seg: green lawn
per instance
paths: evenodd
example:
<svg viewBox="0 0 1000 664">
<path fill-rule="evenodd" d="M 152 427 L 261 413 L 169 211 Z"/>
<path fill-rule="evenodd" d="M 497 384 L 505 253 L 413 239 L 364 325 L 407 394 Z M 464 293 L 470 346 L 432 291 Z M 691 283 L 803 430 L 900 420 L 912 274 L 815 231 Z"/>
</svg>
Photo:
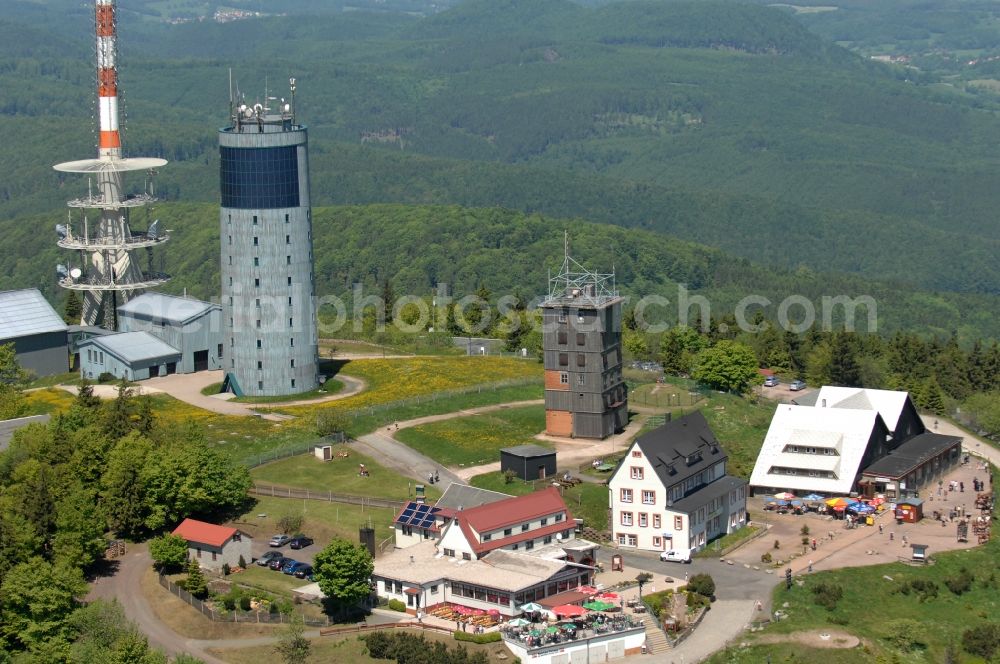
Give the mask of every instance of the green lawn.
<svg viewBox="0 0 1000 664">
<path fill-rule="evenodd" d="M 863 647 L 847 649 L 821 649 L 808 647 L 797 643 L 776 643 L 746 647 L 732 647 L 717 653 L 707 660 L 704 664 L 772 664 L 784 663 L 805 664 L 872 664 L 883 661 L 876 658 Z M 905 662 L 910 660 L 883 660 L 887 662 Z"/>
<path fill-rule="evenodd" d="M 607 530 L 608 524 L 608 491 L 606 486 L 602 484 L 583 483 L 574 487 L 563 490 L 563 497 L 573 517 L 584 519 L 584 525 L 599 531 Z M 508 484 L 500 472 L 495 472 L 475 476 L 469 481 L 472 486 L 514 495 L 524 495 L 549 486 L 547 481 L 525 482 L 517 480 Z"/>
<path fill-rule="evenodd" d="M 396 511 L 385 508 L 375 508 L 313 500 L 288 499 L 269 497 L 258 497 L 246 513 L 229 523 L 249 534 L 255 539 L 266 541 L 274 534 L 280 532 L 276 524 L 283 515 L 304 515 L 304 524 L 301 531 L 314 539 L 318 545 L 324 546 L 337 536 L 355 543 L 359 539 L 359 527 L 370 522 L 376 531 L 376 543 L 393 536 L 392 522 Z M 283 550 L 286 556 L 292 554 Z"/>
<path fill-rule="evenodd" d="M 935 565 L 916 568 L 897 563 L 866 567 L 848 568 L 807 576 L 803 586 L 794 585 L 790 591 L 779 585 L 774 594 L 774 606 L 781 607 L 786 601 L 788 617 L 768 628 L 763 634 L 784 633 L 824 627 L 841 629 L 871 641 L 876 654 L 895 655 L 899 660 L 884 659 L 879 661 L 946 662 L 945 651 L 949 644 L 960 645 L 963 630 L 988 621 L 1000 622 L 1000 543 L 995 539 L 991 543 L 974 549 L 935 554 Z M 844 595 L 832 611 L 817 604 L 812 589 L 822 583 L 840 586 Z M 937 595 L 922 602 L 917 592 L 903 593 L 904 585 L 914 581 L 930 581 L 936 584 Z M 963 568 L 975 577 L 968 591 L 958 595 L 949 590 L 944 581 L 956 577 Z M 959 657 L 958 662 L 982 662 L 966 653 Z M 902 633 L 912 641 L 908 644 L 901 643 L 893 637 Z"/>
<path fill-rule="evenodd" d="M 75 384 L 80 382 L 80 375 L 79 371 L 71 371 L 69 372 L 35 378 L 27 385 L 27 389 L 47 387 L 63 384 Z"/>
<path fill-rule="evenodd" d="M 334 445 L 333 453 L 346 452 L 350 455 L 345 458 L 335 458 L 324 463 L 310 454 L 297 455 L 254 468 L 251 473 L 255 480 L 292 487 L 312 490 L 322 493 L 326 492 L 375 497 L 403 501 L 412 496 L 414 482 L 376 463 L 370 458 L 357 452 L 348 444 Z M 441 494 L 435 486 L 426 486 L 427 498 L 436 498 Z M 367 477 L 359 476 L 358 469 L 363 462 L 371 474 Z"/>
<path fill-rule="evenodd" d="M 728 455 L 727 472 L 745 479 L 749 478 L 777 405 L 774 401 L 762 400 L 756 403 L 746 398 L 729 394 L 711 393 L 707 402 L 699 403 L 699 409 L 705 416 L 713 431 Z"/>
<path fill-rule="evenodd" d="M 242 572 L 232 574 L 227 578 L 233 583 L 265 591 L 265 592 L 290 598 L 292 591 L 310 583 L 307 579 L 300 579 L 269 568 L 260 566 L 256 564 L 251 564 Z M 296 558 L 296 551 L 282 550 L 283 554 L 292 558 Z"/>
<path fill-rule="evenodd" d="M 679 407 L 690 407 L 696 404 L 701 398 L 697 392 L 694 397 L 691 392 L 683 387 L 666 383 L 659 384 L 655 383 L 647 384 L 636 385 L 630 391 L 628 397 L 630 405 L 666 410 Z"/>
<path fill-rule="evenodd" d="M 359 664 L 385 664 L 391 660 L 376 660 L 368 656 L 364 642 L 354 635 L 330 636 L 310 640 L 310 653 L 304 664 L 324 662 Z M 210 652 L 224 661 L 233 664 L 275 664 L 278 660 L 272 645 L 227 649 L 211 649 Z M 442 641 L 453 651 L 460 645 L 470 653 L 482 652 L 489 656 L 489 664 L 502 664 L 512 662 L 508 650 L 500 643 L 487 644 L 459 643 L 450 635 L 428 632 L 422 633 L 429 642 Z"/>
<path fill-rule="evenodd" d="M 470 466 L 498 462 L 500 448 L 528 444 L 550 447 L 548 443 L 536 440 L 532 437 L 545 429 L 544 405 L 505 409 L 477 415 L 464 416 L 400 430 L 395 437 L 414 449 L 446 466 Z"/>
<path fill-rule="evenodd" d="M 708 543 L 708 546 L 695 554 L 695 557 L 709 558 L 717 556 L 719 552 L 726 548 L 745 540 L 751 537 L 759 531 L 762 527 L 750 525 L 742 528 L 732 533 L 723 536 Z"/>
</svg>

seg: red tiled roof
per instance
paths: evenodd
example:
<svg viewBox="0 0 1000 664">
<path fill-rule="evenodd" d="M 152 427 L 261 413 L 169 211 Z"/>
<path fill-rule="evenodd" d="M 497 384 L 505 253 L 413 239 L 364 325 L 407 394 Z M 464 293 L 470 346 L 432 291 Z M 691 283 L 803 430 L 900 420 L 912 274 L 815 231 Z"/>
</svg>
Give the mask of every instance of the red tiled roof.
<svg viewBox="0 0 1000 664">
<path fill-rule="evenodd" d="M 574 527 L 572 518 L 556 487 L 550 487 L 544 490 L 483 505 L 456 513 L 456 518 L 466 540 L 477 555 L 525 541 L 555 534 Z M 508 537 L 494 537 L 491 541 L 478 542 L 473 529 L 481 535 L 485 533 L 535 520 L 541 517 L 562 512 L 565 518 L 558 522 L 523 532 L 519 530 Z"/>
<path fill-rule="evenodd" d="M 238 532 L 236 528 L 221 526 L 187 518 L 171 533 L 184 538 L 189 542 L 201 543 L 220 548 Z"/>
<path fill-rule="evenodd" d="M 456 515 L 462 523 L 467 523 L 479 533 L 484 533 L 521 523 L 559 512 L 567 512 L 567 507 L 555 486 L 529 494 L 510 498 L 464 510 Z"/>
</svg>

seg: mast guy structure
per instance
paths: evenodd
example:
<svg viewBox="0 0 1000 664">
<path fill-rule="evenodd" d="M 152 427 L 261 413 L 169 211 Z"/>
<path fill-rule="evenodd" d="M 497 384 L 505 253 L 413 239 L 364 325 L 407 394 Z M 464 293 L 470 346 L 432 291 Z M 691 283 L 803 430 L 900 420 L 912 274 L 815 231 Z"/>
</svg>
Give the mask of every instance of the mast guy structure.
<svg viewBox="0 0 1000 664">
<path fill-rule="evenodd" d="M 67 224 L 57 224 L 58 246 L 78 252 L 78 265 L 57 265 L 59 286 L 84 293 L 82 323 L 88 325 L 101 325 L 114 331 L 117 327 L 116 314 L 117 306 L 129 300 L 136 292 L 163 284 L 170 278 L 153 267 L 153 248 L 168 241 L 168 235 L 160 232 L 158 220 L 151 222 L 144 232 L 134 233 L 129 222 L 129 210 L 155 202 L 150 181 L 156 169 L 166 164 L 166 160 L 155 158 L 123 158 L 119 119 L 116 30 L 116 0 L 95 0 L 98 111 L 100 128 L 97 158 L 63 163 L 53 166 L 59 172 L 87 174 L 90 178 L 87 195 L 68 202 L 69 212 Z M 126 194 L 123 185 L 123 172 L 147 171 L 147 189 L 141 194 Z M 132 252 L 146 249 L 147 265 L 144 270 Z M 87 211 L 97 211 L 94 219 L 89 218 Z M 83 210 L 75 219 L 74 210 Z"/>
</svg>

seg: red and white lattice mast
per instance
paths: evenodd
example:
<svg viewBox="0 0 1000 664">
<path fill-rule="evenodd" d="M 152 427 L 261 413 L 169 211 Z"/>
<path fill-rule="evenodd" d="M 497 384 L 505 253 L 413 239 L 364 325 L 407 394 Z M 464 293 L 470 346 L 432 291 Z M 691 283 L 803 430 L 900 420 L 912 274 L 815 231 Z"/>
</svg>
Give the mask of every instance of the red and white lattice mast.
<svg viewBox="0 0 1000 664">
<path fill-rule="evenodd" d="M 58 246 L 78 252 L 78 265 L 57 265 L 60 287 L 84 292 L 82 323 L 116 329 L 116 308 L 139 291 L 162 284 L 170 277 L 153 269 L 153 247 L 167 241 L 167 235 L 160 232 L 158 220 L 150 223 L 144 232 L 134 233 L 129 224 L 129 210 L 155 201 L 149 182 L 156 169 L 166 164 L 166 160 L 155 158 L 123 158 L 119 123 L 116 0 L 95 0 L 95 11 L 99 137 L 97 158 L 63 163 L 54 166 L 57 171 L 90 174 L 87 196 L 68 201 L 69 215 L 67 224 L 57 224 Z M 129 171 L 148 171 L 147 190 L 137 194 L 125 194 L 122 174 Z M 132 252 L 146 249 L 148 270 L 142 269 Z M 90 220 L 87 212 L 92 212 L 96 218 Z"/>
</svg>

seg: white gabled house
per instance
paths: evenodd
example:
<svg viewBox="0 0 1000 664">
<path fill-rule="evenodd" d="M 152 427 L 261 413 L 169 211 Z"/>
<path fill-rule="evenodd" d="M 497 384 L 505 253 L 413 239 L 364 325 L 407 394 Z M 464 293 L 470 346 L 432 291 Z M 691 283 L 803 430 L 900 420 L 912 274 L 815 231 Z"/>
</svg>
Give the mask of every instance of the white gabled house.
<svg viewBox="0 0 1000 664">
<path fill-rule="evenodd" d="M 697 551 L 711 540 L 739 529 L 746 524 L 746 481 L 726 474 L 727 456 L 700 412 L 693 412 L 636 438 L 609 480 L 612 533 L 619 546 L 656 551 Z"/>
<path fill-rule="evenodd" d="M 575 522 L 557 489 L 553 487 L 516 497 L 453 484 L 437 504 L 408 503 L 396 518 L 396 549 L 375 560 L 374 579 L 380 596 L 403 601 L 411 613 L 445 602 L 459 604 L 475 609 L 493 610 L 506 617 L 519 613 L 517 607 L 527 602 L 543 600 L 591 583 L 596 569 L 598 544 L 575 537 Z"/>
</svg>

